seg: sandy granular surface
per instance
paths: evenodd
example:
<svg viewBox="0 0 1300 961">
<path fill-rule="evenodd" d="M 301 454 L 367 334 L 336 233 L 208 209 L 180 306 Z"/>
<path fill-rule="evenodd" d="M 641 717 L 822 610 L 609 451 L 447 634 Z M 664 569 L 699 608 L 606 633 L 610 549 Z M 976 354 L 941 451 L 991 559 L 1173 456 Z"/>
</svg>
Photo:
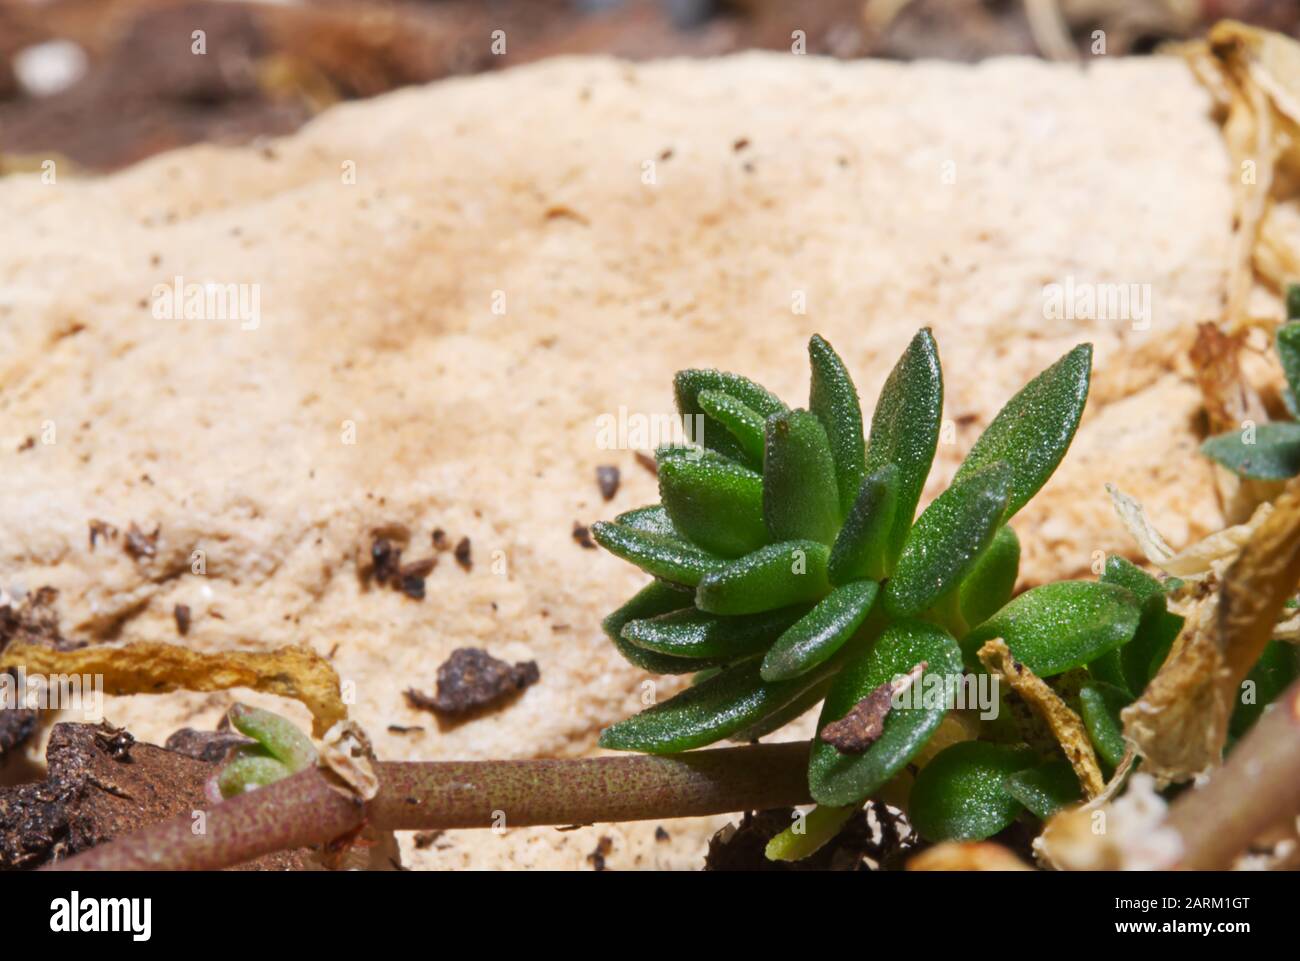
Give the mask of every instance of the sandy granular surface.
<svg viewBox="0 0 1300 961">
<path fill-rule="evenodd" d="M 1207 464 L 1195 453 L 1198 400 L 1184 360 L 1195 322 L 1218 315 L 1231 223 L 1228 161 L 1202 91 L 1178 60 L 1100 61 L 1086 71 L 1019 59 L 969 66 L 826 62 L 777 54 L 634 66 L 602 59 L 557 60 L 492 76 L 443 83 L 329 111 L 297 135 L 256 149 L 184 149 L 99 181 L 0 180 L 0 477 L 0 584 L 59 588 L 64 632 L 99 640 L 178 639 L 173 606 L 188 605 L 194 623 L 183 643 L 205 650 L 311 643 L 355 690 L 354 713 L 387 759 L 575 756 L 592 752 L 599 728 L 638 708 L 642 674 L 616 658 L 597 621 L 645 579 L 626 564 L 576 543 L 571 528 L 656 499 L 654 480 L 629 451 L 598 448 L 598 416 L 669 413 L 673 370 L 712 364 L 746 372 L 796 404 L 807 396 L 806 337 L 818 330 L 842 352 L 868 404 L 916 328 L 933 326 L 943 356 L 954 443 L 943 443 L 928 497 L 938 492 L 982 427 L 1022 382 L 1081 339 L 1097 345 L 1090 410 L 1065 467 L 1015 524 L 1025 546 L 1026 581 L 1087 573 L 1094 551 L 1129 548 L 1101 489 L 1108 479 L 1141 498 L 1170 540 L 1178 544 L 1220 523 Z M 669 841 L 654 840 L 655 824 L 449 833 L 407 859 L 418 867 L 580 866 L 607 835 L 609 868 L 697 866 L 715 820 L 668 822 Z M 432 689 L 437 665 L 464 644 L 540 665 L 542 680 L 504 710 L 449 729 L 405 705 L 404 688 Z M 433 528 L 471 540 L 472 571 L 443 554 L 422 602 L 362 584 L 358 571 L 375 529 L 397 524 L 411 533 L 406 560 L 430 555 Z M 1150 284 L 1151 321 L 1045 317 L 1043 286 L 1064 282 Z M 261 320 L 155 318 L 155 285 L 184 283 L 257 284 Z M 235 695 L 118 698 L 106 714 L 157 741 L 182 724 L 212 726 Z M 120 538 L 88 546 L 90 520 L 158 532 L 156 556 L 132 558 Z M 617 464 L 623 482 L 612 504 L 603 503 L 592 474 L 598 464 Z M 205 552 L 206 575 L 191 573 L 195 550 Z"/>
</svg>

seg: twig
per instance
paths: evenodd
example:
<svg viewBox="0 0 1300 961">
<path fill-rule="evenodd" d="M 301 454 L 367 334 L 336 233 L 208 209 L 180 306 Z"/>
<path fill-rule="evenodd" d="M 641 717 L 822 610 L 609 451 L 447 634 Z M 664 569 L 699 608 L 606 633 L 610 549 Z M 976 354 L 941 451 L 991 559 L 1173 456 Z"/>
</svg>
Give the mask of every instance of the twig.
<svg viewBox="0 0 1300 961">
<path fill-rule="evenodd" d="M 317 767 L 216 805 L 204 813 L 203 833 L 197 833 L 195 817 L 182 816 L 133 833 L 53 865 L 57 870 L 209 870 L 235 865 L 278 850 L 330 842 L 367 823 L 380 830 L 420 830 L 572 824 L 697 816 L 808 803 L 806 772 L 808 741 L 692 752 L 674 756 L 623 756 L 568 760 L 402 763 L 377 764 L 381 791 L 368 805 L 339 793 Z"/>
<path fill-rule="evenodd" d="M 1177 867 L 1190 870 L 1225 870 L 1259 835 L 1300 811 L 1300 682 L 1295 682 L 1259 719 L 1252 730 L 1236 747 L 1227 763 L 1215 772 L 1205 786 L 1186 790 L 1173 804 L 1166 823 L 1183 837 L 1183 852 Z"/>
</svg>

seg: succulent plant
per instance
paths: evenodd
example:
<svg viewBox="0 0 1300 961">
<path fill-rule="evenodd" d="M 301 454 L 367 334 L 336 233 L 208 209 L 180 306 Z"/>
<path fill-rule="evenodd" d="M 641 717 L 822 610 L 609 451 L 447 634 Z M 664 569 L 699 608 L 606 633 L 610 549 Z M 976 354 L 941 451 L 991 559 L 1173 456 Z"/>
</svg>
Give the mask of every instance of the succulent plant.
<svg viewBox="0 0 1300 961">
<path fill-rule="evenodd" d="M 204 786 L 209 801 L 216 802 L 283 779 L 316 764 L 318 753 L 310 738 L 289 720 L 272 712 L 235 703 L 226 714 L 231 724 L 239 732 L 253 739 L 232 749 L 222 764 Z"/>
<path fill-rule="evenodd" d="M 1239 429 L 1230 430 L 1208 438 L 1201 447 L 1205 454 L 1243 478 L 1251 480 L 1283 480 L 1300 474 L 1300 424 L 1295 419 L 1298 415 L 1297 401 L 1300 396 L 1300 284 L 1288 285 L 1286 297 L 1287 320 L 1278 328 L 1275 337 L 1275 346 L 1287 384 L 1282 398 L 1292 419 L 1266 422 L 1261 424 L 1246 423 Z"/>
<path fill-rule="evenodd" d="M 675 376 L 676 405 L 683 416 L 705 415 L 702 446 L 668 446 L 657 451 L 661 502 L 592 526 L 599 544 L 656 578 L 604 621 L 604 630 L 627 661 L 654 674 L 694 674 L 692 685 L 670 699 L 605 729 L 599 741 L 606 748 L 654 753 L 685 752 L 726 738 L 745 741 L 770 733 L 824 700 L 808 771 L 811 794 L 824 807 L 856 806 L 888 783 L 926 746 L 953 705 L 953 678 L 982 669 L 975 655 L 984 640 L 1002 637 L 1016 659 L 1044 678 L 1095 663 L 1128 689 L 1167 638 L 1146 625 L 1140 590 L 1164 592 L 1161 584 L 1126 562 L 1100 581 L 1046 583 L 1013 598 L 1021 549 L 1009 522 L 1046 482 L 1067 452 L 1086 404 L 1092 347 L 1080 344 L 1046 369 L 1010 400 L 972 447 L 947 489 L 915 516 L 940 436 L 943 384 L 937 348 L 928 328 L 917 333 L 884 384 L 867 432 L 853 381 L 840 357 L 820 335 L 810 339 L 811 387 L 808 409 L 794 409 L 742 375 L 688 369 Z M 1080 787 L 1060 777 L 1060 755 L 1046 766 L 1022 745 L 1005 742 L 990 723 L 985 744 L 950 747 L 926 768 L 911 797 L 922 830 L 932 836 L 988 837 L 1028 807 L 1046 811 L 1063 792 L 1077 799 Z M 938 674 L 944 694 L 887 714 L 875 735 L 844 750 L 827 742 L 826 728 L 909 674 L 917 685 Z M 1112 719 L 1105 690 L 1098 688 L 1098 732 Z"/>
</svg>

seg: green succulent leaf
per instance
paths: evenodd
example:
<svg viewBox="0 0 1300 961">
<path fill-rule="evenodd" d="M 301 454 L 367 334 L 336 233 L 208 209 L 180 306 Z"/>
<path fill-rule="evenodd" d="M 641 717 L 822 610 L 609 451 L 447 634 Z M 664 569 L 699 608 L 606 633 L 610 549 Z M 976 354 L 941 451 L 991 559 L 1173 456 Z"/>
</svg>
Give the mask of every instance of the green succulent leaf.
<svg viewBox="0 0 1300 961">
<path fill-rule="evenodd" d="M 1064 808 L 1083 800 L 1077 776 L 1067 761 L 1052 761 L 1037 766 L 1024 768 L 1006 776 L 1004 783 L 1004 790 L 1041 820 L 1045 820 Z"/>
<path fill-rule="evenodd" d="M 887 567 L 897 557 L 907 536 L 936 451 L 941 424 L 943 396 L 943 381 L 937 349 L 931 333 L 927 327 L 917 333 L 885 382 L 873 413 L 867 449 L 865 470 L 871 474 L 890 463 L 898 468 L 895 511 L 887 544 Z"/>
<path fill-rule="evenodd" d="M 1290 283 L 1286 286 L 1285 293 L 1285 298 L 1286 320 L 1291 321 L 1300 319 L 1300 284 Z"/>
<path fill-rule="evenodd" d="M 918 774 L 909 798 L 908 813 L 913 825 L 922 836 L 931 841 L 956 840 L 968 841 L 983 840 L 1008 827 L 1023 809 L 1022 803 L 1008 791 L 1005 783 L 1008 776 L 1033 765 L 1035 756 L 1028 748 L 978 741 L 965 741 L 954 744 L 940 752 Z"/>
<path fill-rule="evenodd" d="M 958 587 L 993 538 L 1005 509 L 1011 470 L 1001 462 L 994 462 L 956 482 L 931 503 L 917 520 L 905 542 L 892 577 L 887 582 L 884 597 L 884 611 L 895 617 L 915 616 Z"/>
<path fill-rule="evenodd" d="M 800 676 L 825 661 L 845 644 L 863 623 L 875 600 L 879 587 L 874 581 L 857 581 L 834 589 L 809 612 L 782 633 L 766 654 L 761 667 L 762 678 L 769 681 L 784 680 Z"/>
<path fill-rule="evenodd" d="M 762 514 L 771 537 L 778 540 L 809 539 L 831 544 L 840 525 L 839 497 L 835 480 L 835 468 L 825 429 L 818 418 L 808 411 L 795 410 L 770 415 L 766 424 L 766 443 L 762 482 Z"/>
<path fill-rule="evenodd" d="M 863 579 L 881 580 L 886 571 L 886 552 L 897 504 L 898 468 L 892 464 L 886 464 L 865 478 L 832 547 L 828 571 L 832 582 L 837 585 Z"/>
<path fill-rule="evenodd" d="M 962 641 L 962 649 L 972 667 L 978 663 L 976 653 L 985 642 L 996 637 L 1002 637 L 1014 656 L 1040 677 L 1048 677 L 1085 664 L 1131 640 L 1137 627 L 1140 613 L 1137 600 L 1130 592 L 1116 585 L 1081 581 L 1065 581 L 1038 586 L 1016 597 L 991 618 L 971 631 Z"/>
<path fill-rule="evenodd" d="M 1075 348 L 1031 381 L 1007 403 L 976 442 L 955 477 L 954 484 L 999 460 L 1011 466 L 1012 472 L 1004 521 L 1008 520 L 1025 505 L 1050 477 L 1064 456 L 1073 438 L 1086 403 L 1089 388 L 1092 352 L 1090 343 Z"/>
<path fill-rule="evenodd" d="M 621 631 L 623 639 L 646 649 L 679 657 L 733 660 L 762 652 L 772 644 L 773 640 L 807 613 L 809 607 L 802 605 L 758 614 L 722 617 L 704 612 L 692 607 L 646 619 L 628 621 Z"/>
<path fill-rule="evenodd" d="M 935 625 L 918 621 L 899 621 L 886 628 L 867 652 L 850 658 L 839 671 L 824 704 L 818 724 L 819 732 L 828 724 L 845 716 L 858 702 L 898 676 L 906 674 L 923 661 L 928 665 L 923 675 L 914 683 L 912 707 L 892 710 L 885 716 L 882 735 L 861 754 L 843 754 L 821 741 L 815 742 L 810 760 L 809 783 L 813 798 L 820 804 L 839 806 L 855 803 L 875 793 L 913 758 L 938 728 L 953 701 L 954 687 L 945 683 L 940 697 L 930 676 L 949 677 L 961 672 L 960 652 L 951 636 Z"/>
<path fill-rule="evenodd" d="M 1254 724 L 1267 706 L 1274 702 L 1300 674 L 1300 648 L 1291 643 L 1273 640 L 1269 642 L 1238 692 L 1238 702 L 1230 720 L 1230 733 L 1235 737 L 1244 736 Z"/>
<path fill-rule="evenodd" d="M 675 753 L 705 746 L 753 726 L 789 705 L 823 678 L 817 674 L 810 674 L 792 681 L 764 682 L 760 677 L 758 659 L 751 659 L 731 667 L 659 704 L 603 730 L 599 740 L 600 746 L 608 749 L 635 751 L 654 754 Z"/>
<path fill-rule="evenodd" d="M 765 418 L 776 412 L 786 409 L 785 404 L 769 391 L 744 376 L 715 370 L 688 369 L 678 372 L 674 379 L 675 399 L 688 435 L 693 435 L 696 430 L 694 417 L 704 416 L 703 438 L 694 437 L 695 441 L 710 449 L 756 469 L 761 466 L 761 460 L 750 459 L 741 443 L 727 430 L 715 421 L 711 422 L 698 400 L 700 392 L 707 390 L 719 391 L 729 394 Z"/>
<path fill-rule="evenodd" d="M 825 428 L 833 457 L 839 494 L 840 516 L 845 514 L 856 497 L 865 474 L 865 450 L 863 418 L 859 398 L 851 377 L 841 359 L 828 342 L 816 334 L 808 342 L 811 368 L 810 409 Z"/>
<path fill-rule="evenodd" d="M 1247 430 L 1233 430 L 1209 438 L 1201 445 L 1202 452 L 1240 476 L 1248 479 L 1271 480 L 1287 479 L 1300 473 L 1300 423 L 1281 421 L 1264 423 Z"/>
<path fill-rule="evenodd" d="M 597 522 L 591 526 L 591 533 L 596 542 L 615 555 L 634 564 L 650 574 L 679 584 L 694 586 L 708 573 L 724 569 L 727 564 L 725 560 L 672 537 L 626 526 L 617 523 Z"/>
<path fill-rule="evenodd" d="M 1112 768 L 1117 767 L 1123 759 L 1126 748 L 1120 711 L 1132 701 L 1132 696 L 1122 689 L 1100 681 L 1082 686 L 1079 694 L 1082 718 L 1089 737 L 1101 758 Z"/>
<path fill-rule="evenodd" d="M 763 518 L 763 477 L 741 466 L 673 458 L 660 463 L 658 476 L 662 501 L 675 528 L 704 550 L 726 557 L 737 557 L 750 552 L 767 542 L 767 533 Z"/>
<path fill-rule="evenodd" d="M 767 860 L 791 862 L 802 860 L 810 856 L 834 838 L 861 807 L 853 805 L 836 808 L 818 805 L 806 814 L 798 831 L 794 824 L 771 839 L 764 850 Z"/>
<path fill-rule="evenodd" d="M 700 406 L 706 414 L 729 431 L 744 452 L 749 463 L 759 464 L 763 463 L 765 419 L 732 395 L 721 391 L 707 390 L 699 392 L 697 399 Z"/>
<path fill-rule="evenodd" d="M 625 512 L 615 517 L 615 523 L 621 526 L 678 540 L 685 544 L 687 540 L 673 525 L 667 512 L 662 505 L 652 505 Z"/>
<path fill-rule="evenodd" d="M 1011 598 L 1018 576 L 1020 545 L 1014 530 L 1007 525 L 998 529 L 989 545 L 975 562 L 969 573 L 961 583 L 959 603 L 961 614 L 966 624 L 980 624 L 994 614 Z"/>
<path fill-rule="evenodd" d="M 285 763 L 268 754 L 254 751 L 240 751 L 222 766 L 216 776 L 216 786 L 222 798 L 231 798 L 252 789 L 259 788 L 283 779 L 294 773 Z"/>
<path fill-rule="evenodd" d="M 819 542 L 806 540 L 793 540 L 766 546 L 702 577 L 696 590 L 696 604 L 701 610 L 724 615 L 751 614 L 802 603 L 815 603 L 831 589 L 827 576 L 828 548 Z"/>
<path fill-rule="evenodd" d="M 318 753 L 310 738 L 288 719 L 269 711 L 241 704 L 234 704 L 227 713 L 231 724 L 241 733 L 254 739 L 266 753 L 284 765 L 291 773 L 302 770 L 317 763 Z"/>
<path fill-rule="evenodd" d="M 651 618 L 692 607 L 693 594 L 674 585 L 657 580 L 651 582 L 622 606 L 604 618 L 601 628 L 623 657 L 634 666 L 651 673 L 673 675 L 690 674 L 708 669 L 715 661 L 683 658 L 666 655 L 639 647 L 623 639 L 622 630 L 631 621 Z"/>
<path fill-rule="evenodd" d="M 1122 557 L 1109 556 L 1100 581 L 1125 588 L 1135 596 L 1141 608 L 1141 618 L 1133 639 L 1119 648 L 1113 649 L 1088 664 L 1089 673 L 1096 679 L 1133 694 L 1141 693 L 1171 647 L 1185 619 L 1166 610 L 1166 585 Z"/>
<path fill-rule="evenodd" d="M 784 707 L 764 718 L 756 724 L 730 735 L 729 739 L 738 743 L 752 743 L 774 732 L 802 716 L 824 699 L 834 679 L 833 675 L 818 672 L 819 680 Z"/>
<path fill-rule="evenodd" d="M 1289 317 L 1289 322 L 1280 327 L 1276 336 L 1276 348 L 1288 386 L 1283 395 L 1286 405 L 1293 418 L 1297 415 L 1297 398 L 1300 398 L 1300 323 L 1293 317 Z M 1300 286 L 1295 286 L 1296 291 L 1300 296 Z M 1288 299 L 1292 295 L 1288 291 Z"/>
</svg>

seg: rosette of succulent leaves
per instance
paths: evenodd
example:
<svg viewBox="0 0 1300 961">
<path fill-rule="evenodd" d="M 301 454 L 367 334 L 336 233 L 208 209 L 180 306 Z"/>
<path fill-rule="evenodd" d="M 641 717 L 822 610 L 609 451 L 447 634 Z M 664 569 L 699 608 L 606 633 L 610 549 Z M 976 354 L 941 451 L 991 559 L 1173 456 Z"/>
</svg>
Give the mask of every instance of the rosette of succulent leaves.
<svg viewBox="0 0 1300 961">
<path fill-rule="evenodd" d="M 1083 795 L 1072 767 L 1052 737 L 1041 738 L 1001 700 L 993 711 L 953 710 L 958 688 L 985 670 L 976 653 L 988 641 L 1001 637 L 1016 660 L 1080 708 L 1098 755 L 1112 770 L 1124 753 L 1118 711 L 1143 689 L 1183 621 L 1165 608 L 1165 584 L 1120 557 L 1110 557 L 1100 579 L 1047 583 L 1014 596 L 1021 547 L 1009 522 L 1046 482 L 1067 452 L 1087 401 L 1092 346 L 1078 345 L 1013 396 L 970 450 L 949 486 L 915 516 L 942 430 L 943 379 L 935 340 L 927 328 L 917 333 L 883 385 L 867 430 L 853 379 L 832 346 L 817 335 L 810 340 L 811 385 L 808 409 L 795 409 L 744 376 L 713 370 L 684 370 L 675 377 L 676 406 L 688 423 L 703 414 L 703 444 L 669 446 L 656 451 L 661 502 L 592 526 L 600 545 L 655 578 L 603 622 L 604 631 L 626 660 L 651 673 L 694 676 L 684 691 L 604 730 L 599 742 L 605 748 L 661 754 L 687 751 L 725 739 L 750 741 L 772 732 L 824 700 L 808 765 L 809 791 L 818 804 L 803 830 L 775 845 L 782 857 L 808 854 L 873 795 L 895 798 L 909 766 L 924 765 L 903 802 L 914 827 L 929 840 L 989 838 L 1026 814 L 1042 819 Z M 962 733 L 935 737 L 943 724 Z M 890 699 L 910 686 L 915 697 Z"/>
</svg>

